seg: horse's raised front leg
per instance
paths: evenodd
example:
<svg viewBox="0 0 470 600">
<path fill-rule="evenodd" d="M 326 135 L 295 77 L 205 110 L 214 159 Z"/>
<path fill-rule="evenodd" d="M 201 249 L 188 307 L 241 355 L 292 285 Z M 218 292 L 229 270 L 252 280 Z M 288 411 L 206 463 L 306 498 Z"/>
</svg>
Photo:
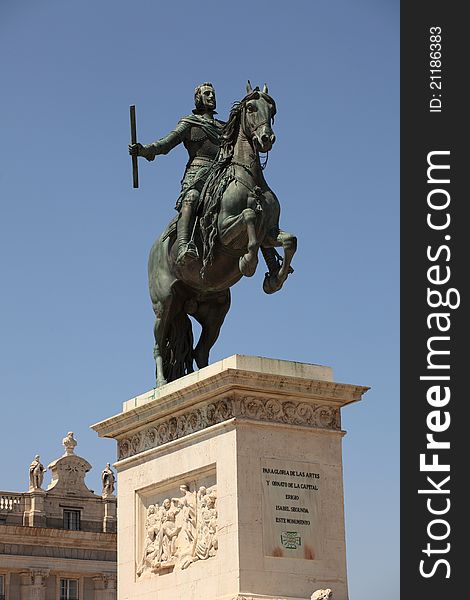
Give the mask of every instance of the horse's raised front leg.
<svg viewBox="0 0 470 600">
<path fill-rule="evenodd" d="M 247 208 L 242 213 L 245 221 L 248 238 L 247 251 L 239 260 L 239 267 L 242 274 L 248 277 L 254 276 L 258 262 L 258 251 L 260 245 L 256 235 L 256 212 L 251 208 Z"/>
<path fill-rule="evenodd" d="M 260 245 L 256 235 L 256 213 L 254 209 L 250 208 L 245 208 L 239 215 L 228 217 L 222 221 L 220 229 L 220 240 L 224 245 L 228 245 L 243 233 L 246 232 L 248 238 L 247 245 L 247 251 L 239 260 L 239 267 L 242 274 L 250 278 L 255 273 L 258 262 L 258 250 Z"/>
<path fill-rule="evenodd" d="M 271 240 L 272 244 L 267 243 L 261 250 L 268 266 L 269 271 L 265 276 L 263 284 L 263 289 L 267 294 L 271 294 L 281 289 L 289 274 L 293 272 L 291 262 L 297 248 L 297 238 L 293 235 L 283 231 L 279 230 L 276 237 Z M 282 247 L 284 251 L 284 256 L 282 260 L 279 260 L 274 250 L 273 246 Z"/>
</svg>

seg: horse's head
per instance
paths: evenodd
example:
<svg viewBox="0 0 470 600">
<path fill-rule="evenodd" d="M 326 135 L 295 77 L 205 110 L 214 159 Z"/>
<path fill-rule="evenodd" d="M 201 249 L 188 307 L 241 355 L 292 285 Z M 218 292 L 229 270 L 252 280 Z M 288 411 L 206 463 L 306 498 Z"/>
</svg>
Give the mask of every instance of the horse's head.
<svg viewBox="0 0 470 600">
<path fill-rule="evenodd" d="M 272 129 L 272 125 L 276 111 L 276 106 L 274 101 L 268 94 L 268 89 L 265 83 L 262 92 L 257 86 L 254 90 L 248 80 L 247 89 L 247 94 L 244 99 L 240 102 L 241 112 L 241 126 L 245 135 L 251 142 L 256 150 L 262 152 L 268 152 L 272 147 L 276 139 Z"/>
</svg>

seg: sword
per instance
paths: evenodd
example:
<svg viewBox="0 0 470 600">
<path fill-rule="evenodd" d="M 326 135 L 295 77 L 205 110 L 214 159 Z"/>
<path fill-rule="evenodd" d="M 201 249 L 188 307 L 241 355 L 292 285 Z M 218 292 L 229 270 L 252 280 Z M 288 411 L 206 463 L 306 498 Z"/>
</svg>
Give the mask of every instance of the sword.
<svg viewBox="0 0 470 600">
<path fill-rule="evenodd" d="M 131 138 L 131 144 L 137 144 L 136 122 L 135 109 L 135 105 L 130 105 L 130 116 Z M 138 175 L 138 156 L 131 156 L 132 160 L 133 184 L 133 188 L 139 188 Z"/>
</svg>

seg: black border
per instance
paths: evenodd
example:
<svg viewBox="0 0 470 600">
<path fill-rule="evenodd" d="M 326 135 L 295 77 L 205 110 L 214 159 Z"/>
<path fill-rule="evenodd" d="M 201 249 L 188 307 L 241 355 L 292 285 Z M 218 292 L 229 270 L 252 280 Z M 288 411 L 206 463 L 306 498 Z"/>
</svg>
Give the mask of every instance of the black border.
<svg viewBox="0 0 470 600">
<path fill-rule="evenodd" d="M 470 238 L 470 228 L 467 224 L 466 205 L 470 199 L 465 185 L 470 166 L 466 164 L 466 130 L 469 131 L 464 88 L 468 77 L 468 25 L 463 16 L 464 4 L 454 1 L 429 1 L 401 2 L 401 217 L 401 458 L 401 588 L 401 597 L 427 600 L 466 597 L 468 592 L 464 577 L 470 568 L 465 566 L 467 553 L 463 544 L 468 529 L 466 480 L 468 448 L 466 438 L 470 436 L 465 429 L 467 397 L 465 383 L 469 352 L 467 348 L 468 328 L 464 314 L 468 293 L 467 242 Z M 427 245 L 438 247 L 443 242 L 444 232 L 432 231 L 427 225 L 427 195 L 430 189 L 426 176 L 428 151 L 450 150 L 450 184 L 446 187 L 451 195 L 451 225 L 445 233 L 450 235 L 451 258 L 447 263 L 451 269 L 450 286 L 459 290 L 461 301 L 460 308 L 449 310 L 451 321 L 449 349 L 451 400 L 446 408 L 451 416 L 451 426 L 439 439 L 451 441 L 450 450 L 440 452 L 440 462 L 450 462 L 450 511 L 442 517 L 448 520 L 451 529 L 449 536 L 444 542 L 432 542 L 428 537 L 426 529 L 433 517 L 426 508 L 427 496 L 418 494 L 418 489 L 430 488 L 426 481 L 427 474 L 419 471 L 419 454 L 426 452 L 427 415 L 433 408 L 426 402 L 426 391 L 430 384 L 419 379 L 427 370 L 427 340 L 431 334 L 426 323 L 426 316 L 432 311 L 427 304 L 427 273 L 430 263 L 426 255 Z M 433 26 L 442 28 L 442 113 L 429 113 L 430 87 L 430 30 Z M 441 564 L 432 577 L 424 578 L 419 573 L 420 560 L 426 559 L 426 572 L 438 558 L 448 559 L 450 566 L 450 577 L 446 578 L 448 568 Z M 438 548 L 450 543 L 450 552 L 428 558 L 422 551 L 429 540 Z M 448 474 L 436 473 L 435 480 L 439 481 Z"/>
</svg>

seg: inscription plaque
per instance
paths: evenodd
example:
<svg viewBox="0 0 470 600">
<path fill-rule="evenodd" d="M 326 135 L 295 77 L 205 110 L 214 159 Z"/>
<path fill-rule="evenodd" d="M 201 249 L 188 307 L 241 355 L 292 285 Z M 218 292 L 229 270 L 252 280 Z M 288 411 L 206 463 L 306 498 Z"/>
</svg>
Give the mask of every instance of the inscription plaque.
<svg viewBox="0 0 470 600">
<path fill-rule="evenodd" d="M 321 552 L 321 525 L 319 512 L 322 483 L 322 476 L 319 464 L 285 461 L 274 459 L 262 459 L 261 464 L 261 474 L 263 505 L 263 537 L 264 551 L 266 556 L 306 559 L 311 560 L 318 559 Z"/>
</svg>

